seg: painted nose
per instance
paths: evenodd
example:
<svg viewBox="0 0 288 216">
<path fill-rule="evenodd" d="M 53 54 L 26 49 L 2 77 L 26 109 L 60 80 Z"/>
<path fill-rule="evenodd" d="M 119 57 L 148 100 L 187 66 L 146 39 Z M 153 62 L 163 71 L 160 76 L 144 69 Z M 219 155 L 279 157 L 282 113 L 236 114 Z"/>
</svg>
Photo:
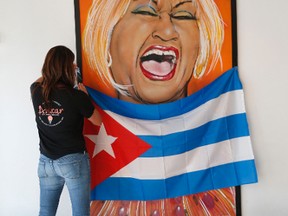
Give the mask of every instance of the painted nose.
<svg viewBox="0 0 288 216">
<path fill-rule="evenodd" d="M 152 33 L 152 37 L 154 38 L 158 38 L 164 41 L 177 40 L 178 38 L 178 33 L 175 28 L 175 26 L 172 21 L 171 16 L 170 18 L 169 14 L 165 13 L 166 14 L 161 14 L 159 17 L 158 23 L 155 27 L 155 31 Z"/>
</svg>

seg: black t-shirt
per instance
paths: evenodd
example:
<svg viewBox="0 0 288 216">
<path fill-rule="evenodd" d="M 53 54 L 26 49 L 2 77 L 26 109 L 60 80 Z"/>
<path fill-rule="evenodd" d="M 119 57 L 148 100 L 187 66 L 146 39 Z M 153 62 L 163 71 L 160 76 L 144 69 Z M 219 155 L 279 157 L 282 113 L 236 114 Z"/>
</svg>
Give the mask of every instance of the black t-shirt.
<svg viewBox="0 0 288 216">
<path fill-rule="evenodd" d="M 94 107 L 89 98 L 85 93 L 76 89 L 62 87 L 51 92 L 51 101 L 53 101 L 49 111 L 46 108 L 41 92 L 41 88 L 38 83 L 33 83 L 30 88 L 32 99 L 40 141 L 40 152 L 46 156 L 54 160 L 68 154 L 76 153 L 85 151 L 85 143 L 83 135 L 83 129 L 84 117 L 88 118 L 92 116 L 94 109 Z"/>
</svg>

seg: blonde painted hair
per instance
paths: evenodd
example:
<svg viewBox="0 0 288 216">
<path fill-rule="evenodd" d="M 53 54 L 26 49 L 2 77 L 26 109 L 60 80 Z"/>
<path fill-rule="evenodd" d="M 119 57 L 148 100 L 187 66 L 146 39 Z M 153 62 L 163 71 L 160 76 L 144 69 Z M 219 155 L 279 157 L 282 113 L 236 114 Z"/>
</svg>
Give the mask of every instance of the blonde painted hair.
<svg viewBox="0 0 288 216">
<path fill-rule="evenodd" d="M 127 90 L 128 86 L 121 85 L 116 83 L 113 78 L 109 68 L 112 64 L 112 60 L 109 51 L 110 43 L 113 30 L 114 27 L 126 12 L 131 0 L 93 0 L 93 3 L 90 9 L 83 35 L 83 41 L 82 42 L 84 50 L 84 55 L 91 69 L 97 72 L 105 83 L 111 83 L 116 90 L 123 94 L 127 94 Z M 195 78 L 199 78 L 205 73 L 209 73 L 220 60 L 221 65 L 222 65 L 220 53 L 224 38 L 224 29 L 221 15 L 214 0 L 194 0 L 193 2 L 197 8 L 197 12 L 196 14 L 198 27 L 200 32 L 200 51 L 194 67 L 193 75 Z"/>
</svg>

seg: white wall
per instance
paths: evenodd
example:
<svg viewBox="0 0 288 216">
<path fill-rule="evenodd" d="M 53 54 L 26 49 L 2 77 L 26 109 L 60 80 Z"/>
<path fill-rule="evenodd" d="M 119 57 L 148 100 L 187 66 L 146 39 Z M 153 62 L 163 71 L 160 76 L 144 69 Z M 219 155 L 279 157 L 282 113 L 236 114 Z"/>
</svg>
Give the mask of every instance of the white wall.
<svg viewBox="0 0 288 216">
<path fill-rule="evenodd" d="M 75 53 L 75 41 L 74 4 L 73 0 L 27 0 L 23 1 L 15 0 L 0 0 L 0 77 L 1 82 L 0 87 L 0 174 L 0 216 L 27 216 L 38 215 L 39 193 L 37 171 L 37 162 L 39 157 L 37 132 L 33 114 L 29 88 L 31 83 L 39 77 L 44 58 L 48 50 L 54 45 L 63 44 L 71 48 Z M 67 190 L 66 189 L 59 210 L 59 215 L 64 216 L 71 215 L 70 204 Z"/>
<path fill-rule="evenodd" d="M 288 119 L 288 56 L 287 52 L 288 48 L 288 27 L 287 23 L 288 17 L 288 0 L 237 0 L 238 12 L 238 53 L 240 76 L 242 80 L 246 94 L 246 99 L 247 109 L 258 170 L 259 178 L 259 183 L 255 185 L 251 185 L 242 187 L 243 216 L 284 216 L 288 215 L 287 195 L 288 193 L 288 164 L 287 160 L 288 142 L 288 129 L 287 125 Z"/>
<path fill-rule="evenodd" d="M 0 176 L 0 216 L 26 216 L 37 215 L 39 200 L 38 180 L 36 173 L 38 154 L 38 139 L 30 97 L 29 86 L 39 76 L 44 57 L 49 48 L 58 44 L 63 44 L 69 47 L 75 52 L 74 14 L 74 5 L 73 0 L 28 0 L 24 1 L 14 0 L 0 0 L 0 102 Z M 288 101 L 287 97 L 288 89 L 288 25 L 287 0 L 264 1 L 260 0 L 237 0 L 238 24 L 239 68 L 246 95 L 247 110 L 258 170 L 259 178 L 259 183 L 242 187 L 242 196 L 243 216 L 256 216 L 287 215 L 288 211 L 287 199 L 288 187 L 288 178 L 286 154 L 288 147 L 287 125 L 288 117 Z M 58 213 L 59 216 L 71 215 L 69 198 L 65 190 Z"/>
</svg>

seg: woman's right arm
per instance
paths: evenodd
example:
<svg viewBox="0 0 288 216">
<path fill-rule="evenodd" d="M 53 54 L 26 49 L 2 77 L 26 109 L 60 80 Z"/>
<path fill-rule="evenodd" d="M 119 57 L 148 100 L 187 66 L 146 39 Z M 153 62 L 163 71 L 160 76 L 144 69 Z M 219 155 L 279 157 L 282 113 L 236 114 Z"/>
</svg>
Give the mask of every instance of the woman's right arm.
<svg viewBox="0 0 288 216">
<path fill-rule="evenodd" d="M 91 117 L 87 119 L 92 123 L 92 124 L 100 126 L 102 121 L 101 115 L 100 114 L 96 108 L 95 108 Z M 82 91 L 88 95 L 88 93 L 86 87 L 82 84 L 84 83 L 79 83 L 78 85 L 78 89 Z"/>
<path fill-rule="evenodd" d="M 95 108 L 91 117 L 87 119 L 92 123 L 92 124 L 100 126 L 102 122 L 102 119 L 100 114 L 96 108 Z"/>
</svg>

